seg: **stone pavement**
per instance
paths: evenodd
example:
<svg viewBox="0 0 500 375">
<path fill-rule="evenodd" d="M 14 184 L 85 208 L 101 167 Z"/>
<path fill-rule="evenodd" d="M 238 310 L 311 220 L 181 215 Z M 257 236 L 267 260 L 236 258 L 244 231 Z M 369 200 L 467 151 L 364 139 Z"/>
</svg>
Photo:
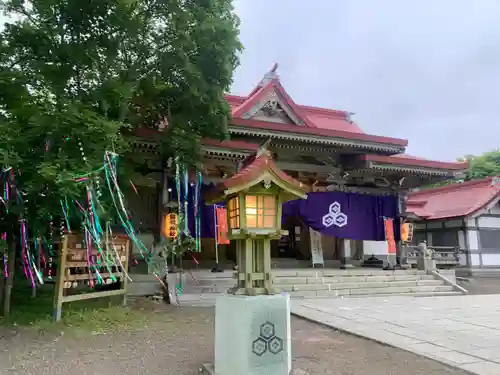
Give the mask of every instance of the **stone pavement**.
<svg viewBox="0 0 500 375">
<path fill-rule="evenodd" d="M 396 296 L 372 298 L 340 298 L 325 300 L 292 300 L 292 314 L 335 328 L 380 342 L 391 346 L 400 348 L 479 375 L 500 375 L 500 295 L 464 295 L 462 296 L 436 297 L 414 297 Z"/>
</svg>

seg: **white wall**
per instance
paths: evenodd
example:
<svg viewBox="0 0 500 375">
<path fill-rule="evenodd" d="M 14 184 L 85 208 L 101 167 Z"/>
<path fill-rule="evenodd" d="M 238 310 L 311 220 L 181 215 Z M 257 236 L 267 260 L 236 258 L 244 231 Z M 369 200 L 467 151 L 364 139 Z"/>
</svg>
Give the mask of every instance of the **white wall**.
<svg viewBox="0 0 500 375">
<path fill-rule="evenodd" d="M 383 255 L 387 256 L 388 254 L 388 246 L 386 241 L 363 241 L 363 253 L 365 258 L 369 257 L 372 255 L 376 256 L 379 255 Z"/>
<path fill-rule="evenodd" d="M 467 246 L 468 250 L 472 251 L 476 250 L 475 251 L 479 250 L 479 242 L 478 231 L 474 229 L 468 229 L 466 230 L 467 242 Z M 470 254 L 471 262 L 471 266 L 480 266 L 480 255 L 476 253 L 472 253 Z"/>
<path fill-rule="evenodd" d="M 483 230 L 496 231 L 500 231 L 500 217 L 496 216 L 488 216 L 491 215 L 496 215 L 500 214 L 500 209 L 497 203 L 496 205 L 488 209 L 481 215 L 475 219 L 479 231 L 475 229 L 469 228 L 467 230 L 469 250 L 480 250 L 480 254 L 471 254 L 471 266 L 500 267 L 500 242 L 496 248 L 498 252 L 493 249 L 484 250 L 485 254 L 481 248 L 480 235 L 479 230 Z"/>
</svg>

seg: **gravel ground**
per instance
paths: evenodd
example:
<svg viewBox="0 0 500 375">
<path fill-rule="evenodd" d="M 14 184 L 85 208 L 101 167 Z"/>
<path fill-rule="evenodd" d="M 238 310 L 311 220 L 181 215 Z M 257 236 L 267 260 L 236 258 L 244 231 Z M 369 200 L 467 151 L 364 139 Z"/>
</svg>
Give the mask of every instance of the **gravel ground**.
<svg viewBox="0 0 500 375">
<path fill-rule="evenodd" d="M 0 374 L 77 375 L 145 375 L 149 374 L 176 375 L 196 374 L 201 364 L 211 362 L 213 358 L 213 308 L 197 307 L 186 307 L 176 308 L 159 304 L 151 313 L 151 317 L 147 326 L 140 329 L 125 331 L 119 330 L 105 334 L 79 333 L 81 334 L 54 332 L 40 334 L 25 330 L 0 330 Z M 298 318 L 292 318 L 292 329 L 294 366 L 312 374 L 358 375 L 466 375 L 463 371 L 452 369 L 431 360 L 400 350 L 384 346 L 374 342 L 331 330 Z"/>
</svg>

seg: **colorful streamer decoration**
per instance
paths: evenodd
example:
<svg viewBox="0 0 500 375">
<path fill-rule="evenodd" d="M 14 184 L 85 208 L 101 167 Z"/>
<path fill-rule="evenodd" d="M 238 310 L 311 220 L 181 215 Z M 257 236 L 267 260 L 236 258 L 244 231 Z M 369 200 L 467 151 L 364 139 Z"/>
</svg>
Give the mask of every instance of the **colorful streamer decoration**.
<svg viewBox="0 0 500 375">
<path fill-rule="evenodd" d="M 184 213 L 183 211 L 184 217 L 184 221 L 183 222 L 184 226 L 184 230 L 183 232 L 185 236 L 190 236 L 190 234 L 188 222 L 188 205 L 189 185 L 189 181 L 188 170 L 184 164 L 183 169 L 184 191 Z"/>
<path fill-rule="evenodd" d="M 194 197 L 194 203 L 195 225 L 195 240 L 196 244 L 195 249 L 197 252 L 201 252 L 201 208 L 199 207 L 200 203 L 201 189 L 203 182 L 201 171 L 197 171 L 196 174 L 195 188 Z"/>
<path fill-rule="evenodd" d="M 83 186 L 85 190 L 85 197 L 78 200 L 72 200 L 65 197 L 59 201 L 61 211 L 60 234 L 69 233 L 76 228 L 74 218 L 79 217 L 83 234 L 83 244 L 86 250 L 85 260 L 88 266 L 90 287 L 95 287 L 94 280 L 96 284 L 108 283 L 110 279 L 116 282 L 116 277 L 112 272 L 112 268 L 121 267 L 126 277 L 130 278 L 122 266 L 120 257 L 112 244 L 113 235 L 110 222 L 103 222 L 99 214 L 101 194 L 100 178 L 104 175 L 106 185 L 119 223 L 127 235 L 146 261 L 150 262 L 152 258 L 151 252 L 138 237 L 125 205 L 125 199 L 119 185 L 117 173 L 118 156 L 115 152 L 105 151 L 103 165 L 96 170 L 71 177 L 71 180 Z M 36 228 L 32 232 L 34 239 L 30 247 L 28 221 L 20 213 L 19 220 L 21 252 L 20 256 L 26 277 L 34 288 L 39 284 L 43 284 L 45 276 L 51 280 L 54 275 L 54 261 L 57 255 L 54 249 L 54 222 L 52 217 L 48 218 L 48 231 L 44 235 Z M 181 236 L 190 237 L 187 214 L 190 189 L 187 168 L 176 159 L 176 178 L 178 207 L 179 212 L 168 215 L 164 229 L 166 237 L 176 239 L 180 245 Z M 10 200 L 23 208 L 23 194 L 16 184 L 14 170 L 10 167 L 0 170 L 0 212 L 8 213 Z M 194 186 L 195 224 L 194 234 L 196 251 L 200 251 L 200 216 L 199 197 L 202 181 L 201 173 L 197 172 Z M 8 258 L 7 245 L 0 248 L 0 257 L 3 261 L 3 277 L 8 277 Z M 78 142 L 83 162 L 88 165 L 83 144 Z M 7 243 L 7 233 L 0 233 L 1 243 Z M 49 152 L 53 146 L 47 141 L 44 151 Z M 110 277 L 103 281 L 102 273 L 108 273 Z M 136 187 L 129 181 L 136 194 L 138 194 Z"/>
<path fill-rule="evenodd" d="M 182 232 L 184 216 L 183 213 L 183 208 L 181 205 L 181 192 L 180 171 L 181 167 L 180 166 L 178 157 L 176 157 L 175 161 L 176 169 L 175 180 L 176 184 L 177 196 L 177 201 L 179 220 L 178 219 L 179 224 L 178 227 L 178 233 L 181 234 Z M 179 246 L 181 242 L 181 235 L 177 236 L 177 242 Z"/>
</svg>

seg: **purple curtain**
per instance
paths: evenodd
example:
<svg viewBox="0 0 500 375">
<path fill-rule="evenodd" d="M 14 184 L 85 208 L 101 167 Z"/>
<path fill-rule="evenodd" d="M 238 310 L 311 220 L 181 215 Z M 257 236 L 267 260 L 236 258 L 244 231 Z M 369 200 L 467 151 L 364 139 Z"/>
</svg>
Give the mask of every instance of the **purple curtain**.
<svg viewBox="0 0 500 375">
<path fill-rule="evenodd" d="M 304 223 L 311 228 L 324 234 L 342 238 L 346 238 L 358 240 L 366 240 L 381 241 L 385 240 L 384 218 L 395 218 L 395 228 L 399 228 L 397 196 L 377 196 L 361 194 L 340 192 L 314 192 L 308 194 L 308 198 L 304 200 L 297 200 L 288 202 L 283 205 L 283 213 L 282 222 L 290 216 L 300 216 Z M 400 233 L 396 229 L 395 238 L 399 241 Z"/>
</svg>

